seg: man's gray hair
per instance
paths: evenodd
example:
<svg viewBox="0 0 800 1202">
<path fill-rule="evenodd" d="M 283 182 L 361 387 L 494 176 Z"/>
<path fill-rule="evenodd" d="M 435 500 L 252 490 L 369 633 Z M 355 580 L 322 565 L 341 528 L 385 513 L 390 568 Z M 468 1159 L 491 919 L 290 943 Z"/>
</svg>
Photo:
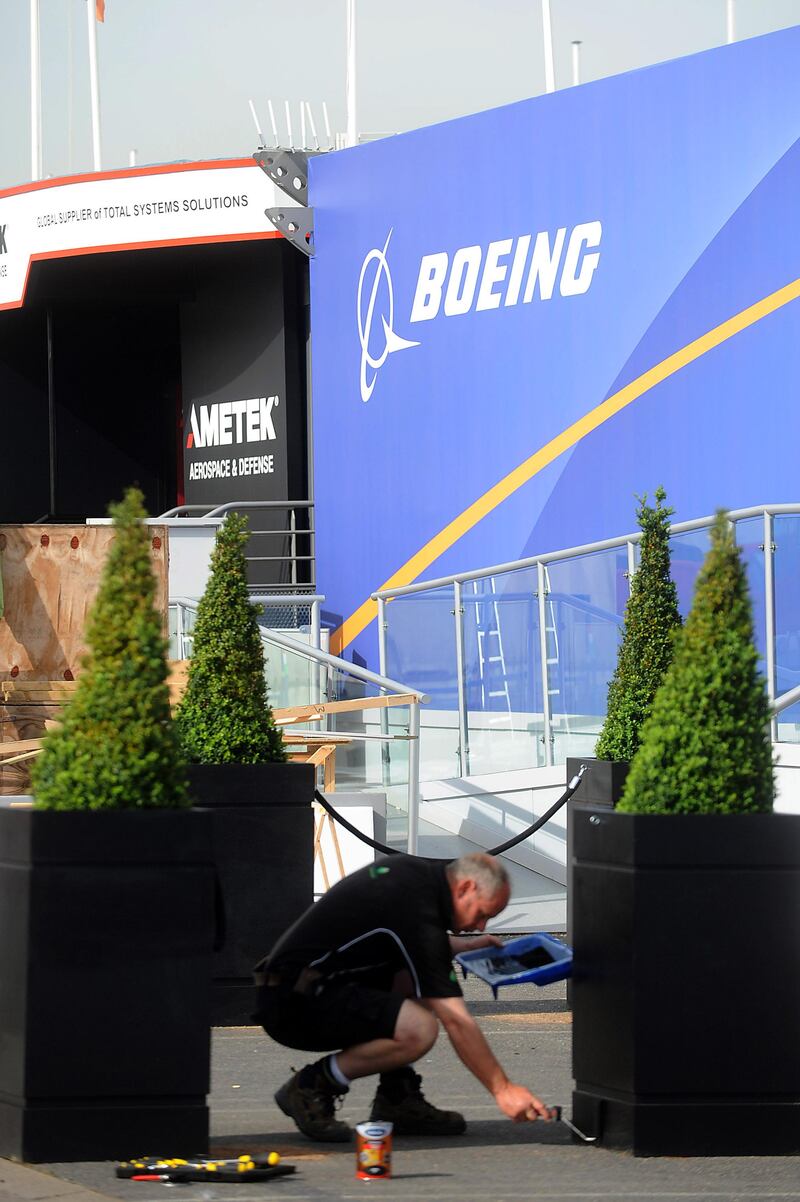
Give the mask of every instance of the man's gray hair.
<svg viewBox="0 0 800 1202">
<path fill-rule="evenodd" d="M 484 895 L 489 899 L 506 889 L 510 889 L 509 877 L 506 868 L 498 859 L 485 853 L 472 853 L 463 856 L 448 865 L 447 874 L 451 883 L 466 879 L 473 880 Z"/>
</svg>

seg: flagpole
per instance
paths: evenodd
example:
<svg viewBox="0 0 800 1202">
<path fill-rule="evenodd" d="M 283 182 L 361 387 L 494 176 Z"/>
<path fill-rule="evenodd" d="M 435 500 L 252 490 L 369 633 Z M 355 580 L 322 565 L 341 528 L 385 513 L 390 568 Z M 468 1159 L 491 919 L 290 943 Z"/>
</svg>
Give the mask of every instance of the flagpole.
<svg viewBox="0 0 800 1202">
<path fill-rule="evenodd" d="M 554 62 L 550 4 L 550 0 L 542 0 L 543 41 L 545 74 L 545 89 L 548 94 L 555 91 Z"/>
<path fill-rule="evenodd" d="M 30 0 L 30 62 L 31 174 L 32 181 L 40 180 L 42 173 L 41 118 L 40 53 L 39 20 L 39 0 Z"/>
<path fill-rule="evenodd" d="M 96 28 L 96 7 L 95 0 L 87 0 L 87 11 L 91 96 L 93 160 L 93 171 L 101 171 L 100 122 L 100 109 Z"/>
<path fill-rule="evenodd" d="M 355 0 L 347 0 L 347 55 L 346 78 L 346 147 L 356 146 L 358 141 L 357 126 L 356 54 L 356 25 Z"/>
<path fill-rule="evenodd" d="M 731 44 L 736 41 L 735 0 L 727 0 L 726 9 L 726 31 L 727 43 Z"/>
</svg>

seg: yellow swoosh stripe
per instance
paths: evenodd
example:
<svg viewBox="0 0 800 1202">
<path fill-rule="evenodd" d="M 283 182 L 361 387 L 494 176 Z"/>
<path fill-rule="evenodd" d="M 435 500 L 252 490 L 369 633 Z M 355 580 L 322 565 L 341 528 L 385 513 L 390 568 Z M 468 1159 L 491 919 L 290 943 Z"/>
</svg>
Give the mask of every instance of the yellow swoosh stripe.
<svg viewBox="0 0 800 1202">
<path fill-rule="evenodd" d="M 380 586 L 380 590 L 399 588 L 414 582 L 417 577 L 460 538 L 519 488 L 576 443 L 651 389 L 703 355 L 800 296 L 800 278 L 760 300 L 683 347 L 632 381 L 558 434 L 477 499 L 430 540 Z M 377 602 L 368 599 L 332 634 L 330 646 L 333 654 L 340 654 L 367 626 L 377 616 Z"/>
</svg>

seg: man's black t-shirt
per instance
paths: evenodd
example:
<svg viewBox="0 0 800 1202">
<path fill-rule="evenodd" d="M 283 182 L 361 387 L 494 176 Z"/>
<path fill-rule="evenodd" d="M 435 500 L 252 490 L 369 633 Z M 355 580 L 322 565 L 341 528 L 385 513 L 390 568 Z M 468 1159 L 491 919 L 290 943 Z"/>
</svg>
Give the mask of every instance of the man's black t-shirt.
<svg viewBox="0 0 800 1202">
<path fill-rule="evenodd" d="M 311 967 L 330 979 L 336 977 L 356 979 L 408 970 L 417 998 L 461 997 L 461 991 L 452 964 L 452 954 L 447 933 L 453 922 L 451 893 L 446 874 L 446 863 L 396 854 L 355 872 L 334 886 L 283 935 L 267 957 L 266 971 L 293 980 L 302 968 Z"/>
</svg>

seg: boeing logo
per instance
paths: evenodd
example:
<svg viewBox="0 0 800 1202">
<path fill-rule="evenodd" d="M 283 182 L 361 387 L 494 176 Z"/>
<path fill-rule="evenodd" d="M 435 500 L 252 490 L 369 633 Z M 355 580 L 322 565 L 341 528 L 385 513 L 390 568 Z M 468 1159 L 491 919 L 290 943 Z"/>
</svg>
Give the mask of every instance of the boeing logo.
<svg viewBox="0 0 800 1202">
<path fill-rule="evenodd" d="M 444 250 L 421 257 L 408 323 L 431 321 L 439 315 L 451 317 L 552 299 L 557 290 L 560 297 L 574 297 L 588 292 L 600 260 L 601 222 L 597 220 L 576 225 L 568 232 L 567 227 L 558 228 L 552 236 L 548 230 L 490 242 L 484 247 L 478 244 L 456 249 L 451 255 Z M 372 394 L 378 372 L 392 352 L 420 344 L 400 337 L 394 331 L 394 294 L 386 254 L 392 233 L 391 229 L 382 250 L 372 249 L 362 263 L 358 291 L 358 321 L 361 350 L 361 397 L 366 402 Z M 370 344 L 379 288 L 384 279 L 383 344 L 377 356 Z M 368 301 L 364 312 L 365 285 L 372 263 L 376 264 L 369 288 Z"/>
<path fill-rule="evenodd" d="M 391 228 L 383 248 L 370 250 L 361 267 L 358 288 L 357 313 L 359 336 L 361 347 L 360 384 L 362 402 L 367 402 L 372 394 L 378 372 L 391 353 L 419 345 L 419 343 L 404 339 L 395 333 L 393 328 L 394 314 L 394 298 L 392 282 L 386 255 L 392 232 Z M 373 353 L 375 348 L 371 341 L 379 291 L 385 292 L 381 297 L 385 309 L 380 314 L 382 333 L 382 345 L 377 356 Z M 381 282 L 385 280 L 385 290 L 380 289 Z M 366 311 L 363 303 L 368 292 Z M 370 269 L 374 262 L 375 266 L 371 274 Z"/>
</svg>

